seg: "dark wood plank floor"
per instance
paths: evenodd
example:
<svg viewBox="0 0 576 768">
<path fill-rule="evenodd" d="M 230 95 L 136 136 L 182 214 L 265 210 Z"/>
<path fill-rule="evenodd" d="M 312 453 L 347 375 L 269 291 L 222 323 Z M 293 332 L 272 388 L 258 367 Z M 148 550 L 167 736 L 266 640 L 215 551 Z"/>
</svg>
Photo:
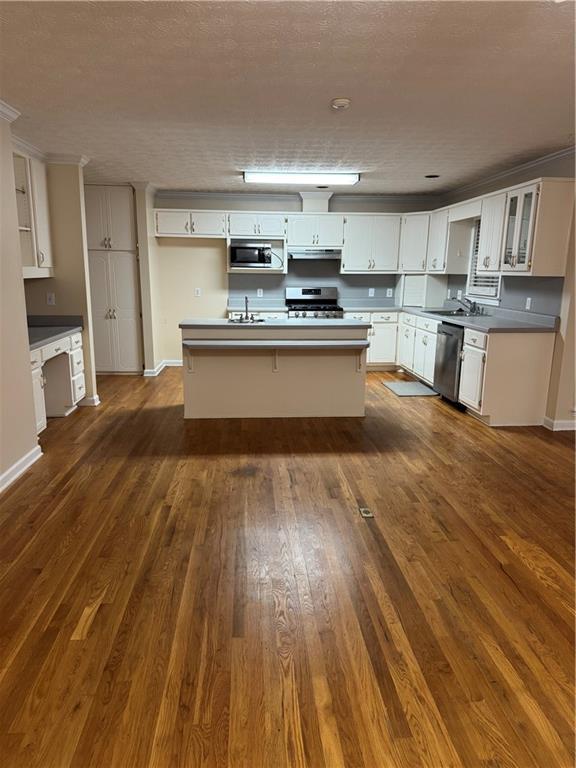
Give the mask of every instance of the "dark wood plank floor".
<svg viewBox="0 0 576 768">
<path fill-rule="evenodd" d="M 0 765 L 6 768 L 418 768 L 478 767 L 567 768 L 573 765 L 573 436 L 539 428 L 490 430 L 435 398 L 397 398 L 382 385 L 388 374 L 370 374 L 366 419 L 183 422 L 180 372 L 172 368 L 156 379 L 102 377 L 99 384 L 103 405 L 51 423 L 41 440 L 46 456 L 0 499 Z M 374 519 L 361 519 L 358 506 L 373 510 Z"/>
</svg>

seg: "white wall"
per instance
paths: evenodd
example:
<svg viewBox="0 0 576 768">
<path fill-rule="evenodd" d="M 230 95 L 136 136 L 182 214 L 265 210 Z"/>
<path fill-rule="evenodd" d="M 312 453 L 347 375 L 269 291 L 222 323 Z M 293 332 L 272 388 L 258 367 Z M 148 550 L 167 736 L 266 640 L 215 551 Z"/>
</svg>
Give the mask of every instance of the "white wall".
<svg viewBox="0 0 576 768">
<path fill-rule="evenodd" d="M 18 230 L 15 184 L 12 157 L 12 140 L 10 124 L 7 120 L 0 118 L 0 490 L 16 478 L 18 472 L 41 455 L 36 433 L 26 314 L 26 310 Z"/>
</svg>

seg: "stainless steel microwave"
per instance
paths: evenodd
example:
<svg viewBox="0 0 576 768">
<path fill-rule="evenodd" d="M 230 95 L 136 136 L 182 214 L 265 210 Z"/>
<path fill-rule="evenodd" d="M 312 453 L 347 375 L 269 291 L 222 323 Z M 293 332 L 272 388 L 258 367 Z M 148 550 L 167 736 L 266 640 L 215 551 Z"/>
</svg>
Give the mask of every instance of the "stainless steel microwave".
<svg viewBox="0 0 576 768">
<path fill-rule="evenodd" d="M 272 247 L 270 243 L 264 243 L 236 242 L 232 241 L 230 248 L 230 267 L 236 267 L 255 268 L 272 267 Z"/>
</svg>

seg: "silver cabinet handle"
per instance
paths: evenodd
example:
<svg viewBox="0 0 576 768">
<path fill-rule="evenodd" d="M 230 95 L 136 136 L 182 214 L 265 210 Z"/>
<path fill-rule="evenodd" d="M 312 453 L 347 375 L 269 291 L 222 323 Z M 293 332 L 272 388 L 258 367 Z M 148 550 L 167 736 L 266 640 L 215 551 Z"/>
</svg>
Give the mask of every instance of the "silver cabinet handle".
<svg viewBox="0 0 576 768">
<path fill-rule="evenodd" d="M 195 223 L 193 218 L 191 224 L 191 230 L 193 234 L 195 231 Z"/>
<path fill-rule="evenodd" d="M 113 309 L 112 312 L 112 319 L 117 319 L 116 310 L 117 309 Z"/>
<path fill-rule="evenodd" d="M 104 319 L 110 319 L 110 310 L 108 309 L 105 314 Z"/>
<path fill-rule="evenodd" d="M 258 233 L 257 232 L 257 227 L 256 223 L 254 223 L 253 228 L 254 234 Z"/>
<path fill-rule="evenodd" d="M 110 249 L 112 249 L 112 243 L 110 235 L 108 238 L 109 248 Z"/>
<path fill-rule="evenodd" d="M 55 352 L 60 352 L 61 350 L 61 348 L 60 347 L 56 347 L 55 350 Z"/>
<path fill-rule="evenodd" d="M 190 226 L 189 221 L 186 221 L 185 224 L 185 230 L 188 234 L 190 230 Z"/>
<path fill-rule="evenodd" d="M 38 260 L 39 264 L 42 264 L 44 261 L 44 255 L 43 251 L 39 250 L 38 253 Z"/>
</svg>

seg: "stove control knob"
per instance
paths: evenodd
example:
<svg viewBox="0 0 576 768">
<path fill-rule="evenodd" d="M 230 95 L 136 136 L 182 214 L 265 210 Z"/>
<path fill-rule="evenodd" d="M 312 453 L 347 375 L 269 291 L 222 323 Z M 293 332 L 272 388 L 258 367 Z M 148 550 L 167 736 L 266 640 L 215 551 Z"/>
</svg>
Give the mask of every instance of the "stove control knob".
<svg viewBox="0 0 576 768">
<path fill-rule="evenodd" d="M 297 319 L 300 315 L 300 312 L 298 311 L 297 310 L 294 314 Z"/>
<path fill-rule="evenodd" d="M 314 317 L 318 317 L 319 315 L 319 314 L 316 310 L 314 313 Z"/>
<path fill-rule="evenodd" d="M 300 314 L 302 314 L 302 317 L 306 317 L 307 315 L 306 311 L 304 311 Z"/>
</svg>

